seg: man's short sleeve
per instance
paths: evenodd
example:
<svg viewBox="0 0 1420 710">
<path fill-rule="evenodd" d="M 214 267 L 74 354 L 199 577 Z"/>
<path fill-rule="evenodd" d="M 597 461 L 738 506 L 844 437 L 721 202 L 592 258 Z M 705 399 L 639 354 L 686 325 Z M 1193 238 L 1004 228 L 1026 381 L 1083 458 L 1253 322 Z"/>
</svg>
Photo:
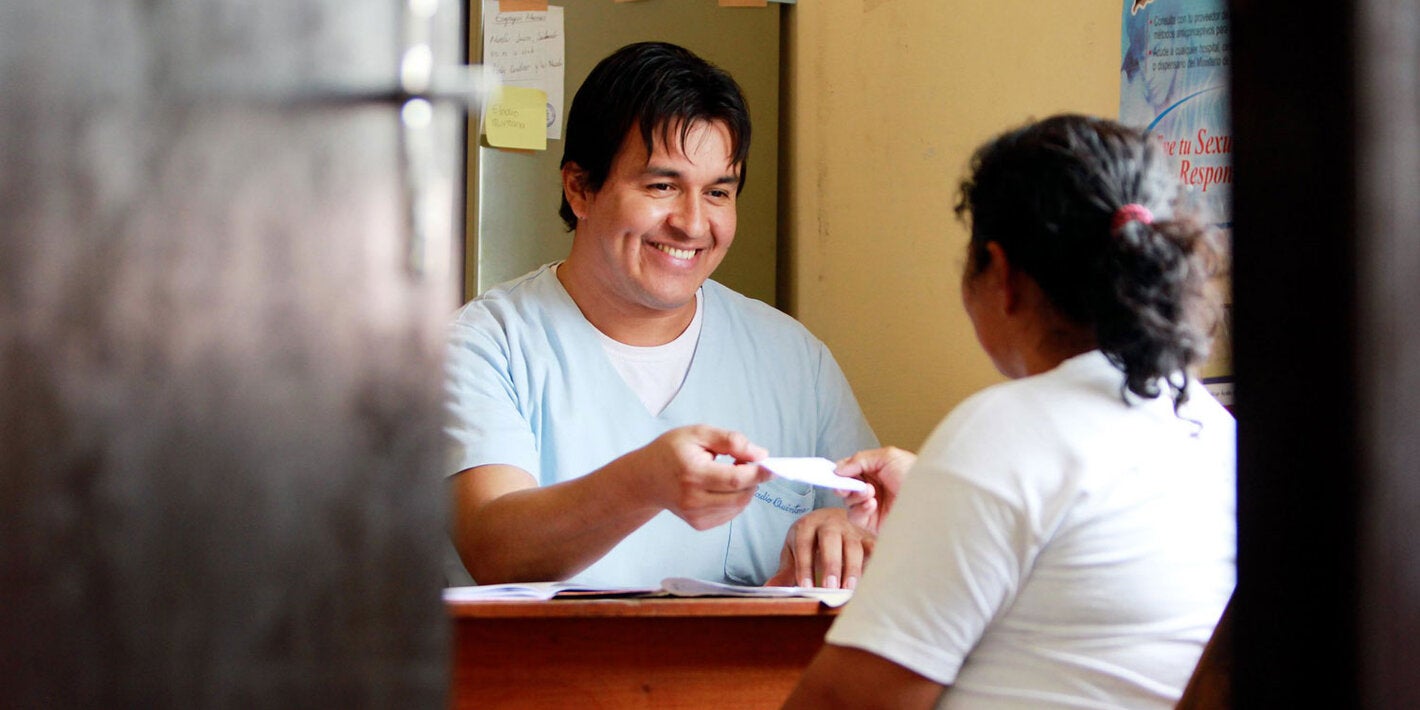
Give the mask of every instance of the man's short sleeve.
<svg viewBox="0 0 1420 710">
<path fill-rule="evenodd" d="M 827 347 L 818 342 L 819 362 L 816 392 L 821 425 L 818 432 L 817 455 L 836 461 L 863 450 L 876 448 L 879 444 L 860 407 L 847 380 Z M 816 489 L 816 508 L 845 507 L 844 499 L 829 489 Z"/>
<path fill-rule="evenodd" d="M 819 343 L 820 355 L 816 392 L 821 425 L 818 436 L 818 455 L 834 460 L 844 458 L 864 449 L 876 448 L 879 444 L 861 409 L 847 380 L 827 347 Z"/>
<path fill-rule="evenodd" d="M 445 428 L 450 447 L 448 476 L 476 466 L 491 464 L 512 465 L 532 473 L 535 477 L 539 475 L 539 453 L 513 370 L 507 334 L 487 313 L 471 312 L 467 311 L 451 326 L 446 366 L 447 418 Z"/>
</svg>

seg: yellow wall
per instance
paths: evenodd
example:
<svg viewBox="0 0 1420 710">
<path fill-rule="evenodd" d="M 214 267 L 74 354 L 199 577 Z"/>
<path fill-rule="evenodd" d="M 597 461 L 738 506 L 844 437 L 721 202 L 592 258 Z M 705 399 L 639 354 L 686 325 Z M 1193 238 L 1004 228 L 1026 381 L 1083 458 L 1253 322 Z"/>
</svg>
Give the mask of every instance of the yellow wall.
<svg viewBox="0 0 1420 710">
<path fill-rule="evenodd" d="M 967 395 L 1001 378 L 981 352 L 959 303 L 959 279 L 966 233 L 952 214 L 957 185 L 973 148 L 1004 129 L 1063 110 L 1117 116 L 1120 3 L 1097 0 L 1006 0 L 951 2 L 940 0 L 803 0 L 785 7 L 784 84 L 781 145 L 781 303 L 832 348 L 883 443 L 916 449 L 942 416 Z"/>
</svg>

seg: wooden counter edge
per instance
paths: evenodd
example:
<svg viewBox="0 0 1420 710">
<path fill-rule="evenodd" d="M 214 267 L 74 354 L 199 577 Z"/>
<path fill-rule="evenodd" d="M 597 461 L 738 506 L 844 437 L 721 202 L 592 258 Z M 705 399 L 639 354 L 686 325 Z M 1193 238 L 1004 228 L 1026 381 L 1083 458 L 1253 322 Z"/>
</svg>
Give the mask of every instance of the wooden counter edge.
<svg viewBox="0 0 1420 710">
<path fill-rule="evenodd" d="M 561 618 L 584 617 L 692 617 L 835 616 L 839 608 L 826 606 L 813 598 L 667 597 L 641 597 L 635 598 L 445 601 L 446 612 L 452 620 L 486 618 Z"/>
</svg>

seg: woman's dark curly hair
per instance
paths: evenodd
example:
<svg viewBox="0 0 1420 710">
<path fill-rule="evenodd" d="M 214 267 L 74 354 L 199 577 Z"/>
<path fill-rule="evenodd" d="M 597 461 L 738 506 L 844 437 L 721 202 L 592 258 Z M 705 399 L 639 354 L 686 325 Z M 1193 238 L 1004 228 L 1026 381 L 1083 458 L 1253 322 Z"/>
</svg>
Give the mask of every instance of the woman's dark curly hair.
<svg viewBox="0 0 1420 710">
<path fill-rule="evenodd" d="M 973 156 L 969 177 L 962 182 L 956 215 L 970 218 L 968 277 L 980 273 L 990 263 L 986 243 L 998 242 L 1008 261 L 1032 277 L 1061 316 L 1092 331 L 1098 348 L 1125 374 L 1123 389 L 1143 398 L 1155 398 L 1167 387 L 1177 409 L 1186 401 L 1190 367 L 1204 361 L 1221 311 L 1209 282 L 1221 265 L 1215 232 L 1179 203 L 1180 188 L 1155 141 L 1136 130 L 1108 120 L 1078 115 L 1057 115 L 1004 134 L 981 147 Z M 1134 219 L 1112 229 L 1112 220 L 1122 206 L 1140 204 L 1155 215 L 1151 223 Z"/>
</svg>

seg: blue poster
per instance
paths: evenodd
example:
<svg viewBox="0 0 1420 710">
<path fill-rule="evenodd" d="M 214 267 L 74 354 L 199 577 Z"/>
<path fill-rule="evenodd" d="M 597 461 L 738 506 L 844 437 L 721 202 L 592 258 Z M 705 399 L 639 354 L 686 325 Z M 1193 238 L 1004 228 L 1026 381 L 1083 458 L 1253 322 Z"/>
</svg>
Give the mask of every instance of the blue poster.
<svg viewBox="0 0 1420 710">
<path fill-rule="evenodd" d="M 1215 222 L 1226 227 L 1231 224 L 1232 142 L 1229 115 L 1228 84 L 1229 47 L 1228 16 L 1225 0 L 1123 0 L 1120 121 L 1156 134 L 1173 162 L 1177 176 Z"/>
<path fill-rule="evenodd" d="M 1122 0 L 1120 121 L 1155 135 L 1166 152 L 1181 183 L 1186 186 L 1186 197 L 1221 229 L 1225 242 L 1231 238 L 1233 169 L 1232 164 L 1233 139 L 1231 131 L 1228 88 L 1230 53 L 1229 18 L 1226 0 Z M 1204 382 L 1224 404 L 1231 404 L 1231 338 L 1230 307 L 1225 307 L 1224 322 L 1215 337 L 1210 359 L 1199 372 Z M 1230 304 L 1227 277 L 1217 283 Z"/>
</svg>

